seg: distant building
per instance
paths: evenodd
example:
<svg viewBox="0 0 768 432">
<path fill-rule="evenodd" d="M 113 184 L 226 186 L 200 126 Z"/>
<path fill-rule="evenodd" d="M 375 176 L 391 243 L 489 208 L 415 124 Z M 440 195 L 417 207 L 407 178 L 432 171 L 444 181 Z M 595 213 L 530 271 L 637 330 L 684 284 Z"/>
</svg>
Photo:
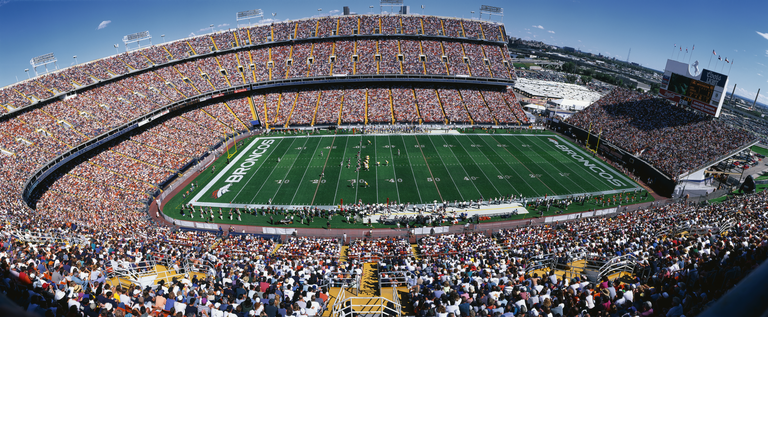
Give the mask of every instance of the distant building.
<svg viewBox="0 0 768 432">
<path fill-rule="evenodd" d="M 343 6 L 343 15 L 350 15 L 350 8 L 347 6 Z"/>
<path fill-rule="evenodd" d="M 571 47 L 569 47 L 565 46 L 564 48 L 563 46 L 563 51 L 567 52 L 574 53 L 576 52 L 575 48 Z"/>
<path fill-rule="evenodd" d="M 406 15 L 410 13 L 410 9 L 409 6 L 405 5 L 400 7 L 399 14 L 402 14 Z"/>
</svg>

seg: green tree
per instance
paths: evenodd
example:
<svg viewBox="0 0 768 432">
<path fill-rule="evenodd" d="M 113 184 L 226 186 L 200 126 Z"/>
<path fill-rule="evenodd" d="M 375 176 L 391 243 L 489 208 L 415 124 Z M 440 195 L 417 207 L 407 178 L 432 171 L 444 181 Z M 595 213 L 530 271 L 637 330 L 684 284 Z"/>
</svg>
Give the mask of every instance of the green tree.
<svg viewBox="0 0 768 432">
<path fill-rule="evenodd" d="M 576 65 L 572 62 L 565 62 L 561 67 L 561 71 L 568 73 L 577 73 L 578 69 Z"/>
</svg>

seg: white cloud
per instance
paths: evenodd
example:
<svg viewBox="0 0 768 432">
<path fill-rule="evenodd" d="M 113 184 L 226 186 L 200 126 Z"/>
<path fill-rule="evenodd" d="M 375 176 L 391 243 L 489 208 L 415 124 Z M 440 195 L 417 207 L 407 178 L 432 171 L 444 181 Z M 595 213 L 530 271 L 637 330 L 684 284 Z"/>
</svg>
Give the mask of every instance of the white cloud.
<svg viewBox="0 0 768 432">
<path fill-rule="evenodd" d="M 768 39 L 768 33 L 762 33 L 758 31 L 756 33 L 766 39 Z"/>
<path fill-rule="evenodd" d="M 106 21 L 102 21 L 97 28 L 97 30 L 100 30 L 105 28 L 113 21 L 109 20 L 104 20 Z"/>
<path fill-rule="evenodd" d="M 551 30 L 547 31 L 552 34 L 556 33 L 555 32 Z"/>
<path fill-rule="evenodd" d="M 540 29 L 542 29 L 543 31 L 544 27 L 540 25 L 535 25 L 532 27 Z"/>
<path fill-rule="evenodd" d="M 329 11 L 329 14 L 335 14 L 341 12 L 338 10 L 333 10 Z"/>
<path fill-rule="evenodd" d="M 269 24 L 274 22 L 278 22 L 274 19 L 268 18 L 269 19 L 264 19 L 260 21 L 260 24 Z"/>
<path fill-rule="evenodd" d="M 193 37 L 197 35 L 193 32 L 192 32 L 187 36 L 189 37 Z"/>
<path fill-rule="evenodd" d="M 741 87 L 737 87 L 736 94 L 738 96 L 744 97 L 750 100 L 754 100 L 757 93 L 745 89 Z M 758 102 L 764 103 L 768 103 L 768 96 L 764 95 L 765 94 L 760 94 L 758 98 Z"/>
<path fill-rule="evenodd" d="M 0 6 L 2 6 L 6 4 L 10 3 L 11 0 L 0 0 Z"/>
<path fill-rule="evenodd" d="M 226 27 L 227 27 L 231 24 L 226 23 L 218 25 L 219 28 Z"/>
</svg>

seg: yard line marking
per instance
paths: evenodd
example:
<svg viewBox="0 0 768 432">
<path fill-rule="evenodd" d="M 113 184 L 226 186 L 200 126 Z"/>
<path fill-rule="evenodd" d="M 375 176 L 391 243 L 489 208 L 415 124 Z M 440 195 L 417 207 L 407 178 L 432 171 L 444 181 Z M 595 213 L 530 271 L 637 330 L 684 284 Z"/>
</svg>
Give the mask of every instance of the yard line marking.
<svg viewBox="0 0 768 432">
<path fill-rule="evenodd" d="M 411 168 L 413 178 L 414 180 L 414 185 L 416 189 L 419 196 L 419 201 L 423 203 L 423 200 L 420 194 L 420 190 L 418 186 L 418 183 L 416 179 L 414 170 L 412 169 Z M 406 157 L 409 162 L 409 165 L 412 166 L 412 164 L 410 164 L 410 157 L 408 151 L 408 146 L 409 145 L 405 144 L 405 140 L 403 140 L 404 148 L 406 153 Z"/>
<path fill-rule="evenodd" d="M 258 191 L 254 194 L 252 198 L 252 199 L 247 203 L 252 205 L 253 201 L 263 188 L 266 183 L 266 181 L 264 181 Z M 293 142 L 292 140 L 286 147 L 285 154 L 284 152 L 283 157 L 285 156 L 290 148 L 291 144 L 292 146 L 294 141 L 295 143 L 296 138 L 293 138 Z M 275 164 L 267 177 L 267 180 L 274 172 L 276 168 L 277 168 L 278 164 Z M 280 143 L 281 145 L 285 139 L 282 139 Z M 244 189 L 247 185 L 242 188 Z"/>
<path fill-rule="evenodd" d="M 539 165 L 547 164 L 551 168 L 553 173 L 557 172 L 553 164 L 545 160 L 539 153 L 534 150 L 532 150 L 535 155 L 537 159 L 541 159 L 541 162 L 534 162 Z M 566 190 L 570 190 L 572 189 L 567 187 L 555 178 L 554 174 L 549 174 L 556 183 Z M 579 185 L 578 187 L 585 191 L 585 189 Z M 538 177 L 543 183 L 542 177 Z M 558 195 L 558 194 L 553 191 L 554 195 Z M 531 158 L 532 162 L 534 158 Z M 533 141 L 527 141 L 530 142 L 535 142 Z M 525 154 L 524 150 L 522 153 Z"/>
<path fill-rule="evenodd" d="M 399 193 L 399 188 L 397 179 L 398 179 L 396 171 L 396 166 L 393 151 L 392 153 L 392 148 L 393 146 L 390 139 L 390 135 L 387 135 L 387 138 L 391 156 L 393 164 L 394 179 L 395 181 L 396 190 L 398 197 L 398 203 L 402 203 Z"/>
<path fill-rule="evenodd" d="M 531 189 L 536 194 L 536 189 L 528 183 L 525 179 L 525 177 L 519 174 L 518 170 L 512 167 L 512 165 L 495 150 L 492 145 L 488 145 L 492 152 L 498 156 L 500 160 L 501 160 L 509 167 L 510 171 L 518 175 L 526 186 Z M 484 143 L 489 144 L 485 139 L 486 138 L 482 138 Z M 487 157 L 490 163 L 490 160 L 487 155 L 485 155 L 486 159 Z M 520 163 L 519 159 L 517 163 Z M 499 170 L 500 174 L 502 172 Z M 517 190 L 514 187 L 512 188 Z"/>
<path fill-rule="evenodd" d="M 505 147 L 501 147 L 508 153 L 516 160 L 527 170 L 528 170 L 530 174 L 534 174 L 527 165 L 523 163 L 511 152 Z M 558 195 L 540 178 L 542 177 L 536 177 L 544 186 L 551 191 L 553 195 Z M 491 135 L 490 135 L 494 141 L 498 144 L 498 141 Z"/>
<path fill-rule="evenodd" d="M 431 177 L 433 181 L 432 182 L 435 186 L 438 194 L 440 197 L 441 203 L 445 201 L 442 196 L 437 185 L 437 181 L 434 180 L 435 178 L 428 163 L 421 147 L 419 147 L 419 149 L 425 162 L 426 166 L 428 169 L 430 173 L 430 177 Z M 417 137 L 415 137 L 418 146 L 419 145 L 420 146 L 419 142 Z"/>
<path fill-rule="evenodd" d="M 376 141 L 376 137 L 374 136 L 374 140 L 373 144 L 374 150 L 374 158 L 375 168 L 374 175 L 376 186 L 376 203 L 379 203 L 379 193 L 378 182 L 379 178 L 378 173 L 378 168 L 379 166 L 377 156 Z"/>
<path fill-rule="evenodd" d="M 489 182 L 499 196 L 504 195 L 496 187 L 495 182 L 493 181 L 486 175 L 484 170 L 479 170 L 482 174 Z M 457 140 L 457 145 L 461 146 L 470 158 L 475 165 L 478 165 L 471 153 L 460 143 Z M 463 164 L 459 164 L 462 168 L 467 176 L 478 191 L 479 195 L 483 198 L 483 195 L 476 186 L 474 182 L 470 177 Z M 460 160 L 451 146 L 449 149 L 457 160 Z M 443 141 L 447 143 L 447 140 L 443 139 Z M 475 141 L 470 140 L 470 144 Z"/>
<path fill-rule="evenodd" d="M 572 160 L 567 158 L 564 154 L 557 152 L 552 152 L 555 154 L 554 159 L 568 171 L 597 190 L 610 190 L 610 188 L 605 188 L 606 184 L 598 177 L 599 182 L 597 186 L 590 179 L 590 178 L 584 175 L 587 171 L 583 169 Z M 570 181 L 575 184 L 584 191 L 581 193 L 589 193 L 589 191 L 576 182 L 572 180 Z M 553 149 L 551 147 L 547 148 L 542 145 L 536 144 L 537 148 L 542 148 L 546 152 Z M 576 171 L 575 167 L 581 168 L 579 172 Z"/>
<path fill-rule="evenodd" d="M 322 139 L 318 139 L 317 145 L 313 152 L 309 162 L 307 164 L 300 180 L 292 198 L 289 205 L 293 205 L 293 202 L 298 191 L 302 186 L 303 181 L 314 157 L 318 148 L 321 148 Z M 282 182 L 278 191 L 282 188 L 283 183 Z M 329 149 L 329 152 L 333 149 Z M 319 186 L 320 181 L 318 181 Z M 277 196 L 277 193 L 274 195 Z M 287 178 L 287 173 L 286 176 Z"/>
<path fill-rule="evenodd" d="M 491 165 L 497 172 L 502 178 L 501 180 L 507 183 L 512 190 L 517 194 L 519 192 L 512 184 L 509 179 L 505 177 L 501 170 L 494 164 L 490 160 L 486 154 L 480 149 L 480 155 L 488 160 L 488 162 L 477 162 L 470 152 L 470 151 L 463 147 L 465 151 L 475 163 L 477 165 Z M 495 186 L 493 180 L 484 172 L 486 171 L 481 170 L 484 176 L 485 176 L 498 192 L 500 192 Z M 485 140 L 481 138 L 481 142 L 485 145 L 489 145 Z M 507 162 L 502 157 L 501 159 L 506 165 L 511 168 Z M 460 144 L 457 138 L 453 137 L 458 145 Z"/>
<path fill-rule="evenodd" d="M 283 139 L 279 140 L 281 141 L 275 142 L 274 146 L 270 149 L 270 154 L 262 159 L 262 163 L 253 171 L 251 175 L 248 179 L 238 191 L 236 195 L 232 198 L 231 202 L 235 202 L 240 193 L 247 189 L 250 182 L 258 171 L 265 165 L 264 161 L 268 158 L 283 141 Z"/>
<path fill-rule="evenodd" d="M 322 173 L 324 173 L 329 158 L 332 151 L 334 147 L 333 145 L 335 141 L 335 136 L 334 136 L 331 143 L 329 151 L 322 169 Z M 317 192 L 322 182 L 323 177 L 321 177 L 318 182 L 315 192 L 309 206 L 312 206 L 314 202 Z M 300 186 L 294 195 L 294 199 L 296 194 L 301 186 Z M 309 169 L 309 164 L 306 168 Z M 343 156 L 342 158 L 342 165 L 343 163 Z M 339 172 L 339 179 L 341 175 Z M 334 199 L 335 202 L 335 196 Z M 306 169 L 305 172 L 306 174 Z"/>
<path fill-rule="evenodd" d="M 466 201 L 465 200 L 461 192 L 460 188 L 453 178 L 450 170 L 446 169 L 446 171 L 451 179 L 456 189 L 460 196 L 462 201 Z M 439 158 L 440 158 L 444 168 L 446 165 L 439 151 L 430 137 L 428 137 L 429 140 Z M 479 195 L 482 196 L 482 194 L 476 186 L 472 183 Z M 431 170 L 430 173 L 431 175 Z M 466 175 L 466 170 L 465 173 Z"/>
<path fill-rule="evenodd" d="M 279 184 L 278 188 L 275 192 L 273 196 L 269 201 L 272 201 L 277 196 L 283 185 L 284 183 L 285 185 L 285 180 L 295 164 L 295 162 L 299 159 L 299 155 L 303 153 L 303 151 L 307 148 L 306 143 L 304 143 L 299 151 L 299 152 L 296 157 L 291 164 L 291 165 L 286 172 L 285 175 L 282 180 Z M 266 184 L 266 180 L 262 185 L 262 189 L 265 184 Z M 313 153 L 314 155 L 314 150 Z"/>
<path fill-rule="evenodd" d="M 331 204 L 335 205 L 338 193 L 340 181 L 341 178 L 343 173 L 343 165 L 344 159 L 346 155 L 347 142 L 345 142 L 343 156 L 342 154 L 341 167 L 338 177 L 337 178 L 337 184 L 333 200 Z M 315 204 L 314 203 L 314 198 L 313 196 L 313 200 L 311 205 Z M 335 138 L 334 136 L 334 140 L 335 142 Z"/>
</svg>

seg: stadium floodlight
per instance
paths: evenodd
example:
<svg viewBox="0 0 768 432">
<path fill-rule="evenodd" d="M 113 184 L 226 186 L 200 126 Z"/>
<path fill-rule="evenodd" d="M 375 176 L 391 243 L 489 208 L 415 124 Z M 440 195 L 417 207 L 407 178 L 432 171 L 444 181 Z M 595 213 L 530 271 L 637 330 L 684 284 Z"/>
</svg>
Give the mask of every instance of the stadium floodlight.
<svg viewBox="0 0 768 432">
<path fill-rule="evenodd" d="M 263 19 L 263 11 L 260 9 L 254 9 L 252 10 L 237 12 L 236 17 L 237 27 L 241 27 L 240 21 L 248 20 L 247 26 L 251 26 L 251 19 L 256 18 Z M 243 23 L 242 26 L 246 26 Z"/>
<path fill-rule="evenodd" d="M 242 11 L 237 13 L 236 15 L 236 19 L 238 20 L 242 20 L 259 17 L 259 18 L 263 17 L 263 11 L 260 9 L 252 9 L 254 10 Z"/>
<path fill-rule="evenodd" d="M 49 53 L 44 55 L 32 58 L 30 61 L 30 65 L 32 66 L 37 76 L 37 66 L 44 66 L 47 72 L 48 72 L 47 68 L 47 64 L 53 63 L 56 64 L 57 60 L 54 53 Z"/>
<path fill-rule="evenodd" d="M 28 78 L 28 79 L 32 79 L 31 78 L 29 74 L 29 70 L 27 67 L 25 70 L 26 74 L 27 72 Z"/>
<path fill-rule="evenodd" d="M 119 46 L 118 44 L 114 44 L 113 46 L 116 50 L 116 54 L 119 54 Z"/>
<path fill-rule="evenodd" d="M 131 34 L 127 35 L 123 37 L 123 42 L 127 53 L 128 52 L 137 49 L 141 48 L 141 41 L 149 40 L 151 45 L 151 36 L 148 31 L 144 31 Z M 137 47 L 131 49 L 130 45 L 136 43 Z"/>
<path fill-rule="evenodd" d="M 484 13 L 488 14 L 489 18 L 488 17 L 489 21 L 493 15 L 500 16 L 503 22 L 503 8 L 499 7 L 485 5 L 481 5 L 480 10 L 480 19 L 482 19 L 482 14 Z"/>
<path fill-rule="evenodd" d="M 163 39 L 163 43 L 165 43 L 164 37 L 165 39 L 165 34 L 161 34 L 161 38 Z"/>
<path fill-rule="evenodd" d="M 35 66 L 39 66 L 56 61 L 56 59 L 54 53 L 49 53 L 44 55 L 36 57 L 30 60 L 30 64 L 34 67 Z"/>
<path fill-rule="evenodd" d="M 77 55 L 73 55 L 73 57 L 75 65 L 77 65 Z"/>
<path fill-rule="evenodd" d="M 384 8 L 386 7 L 390 9 L 390 13 L 392 13 L 395 8 L 400 9 L 400 8 L 403 4 L 403 0 L 380 0 L 380 13 L 382 13 Z"/>
</svg>

